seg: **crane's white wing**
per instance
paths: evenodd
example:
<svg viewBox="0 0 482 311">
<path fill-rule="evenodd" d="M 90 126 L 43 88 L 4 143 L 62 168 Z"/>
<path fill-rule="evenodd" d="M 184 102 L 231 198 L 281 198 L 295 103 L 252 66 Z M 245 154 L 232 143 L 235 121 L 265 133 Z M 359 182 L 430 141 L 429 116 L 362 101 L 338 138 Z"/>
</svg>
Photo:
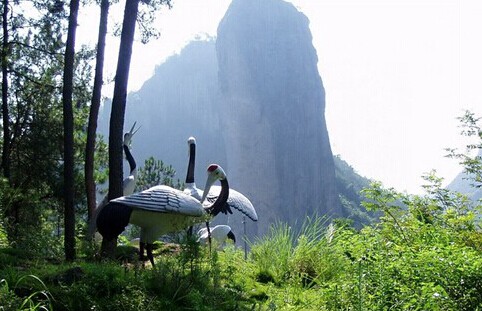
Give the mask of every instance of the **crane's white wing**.
<svg viewBox="0 0 482 311">
<path fill-rule="evenodd" d="M 241 212 L 252 220 L 257 222 L 258 218 L 255 208 L 247 197 L 237 191 L 230 188 L 229 192 L 229 196 L 227 202 L 232 211 L 233 208 Z M 207 196 L 208 202 L 212 203 L 216 200 L 219 195 L 221 191 L 221 186 L 212 186 Z"/>
<path fill-rule="evenodd" d="M 148 189 L 144 191 L 115 199 L 110 201 L 131 207 L 134 209 L 163 213 L 176 213 L 191 216 L 199 217 L 204 215 L 205 211 L 199 201 L 179 190 L 164 185 L 160 185 Z"/>
</svg>

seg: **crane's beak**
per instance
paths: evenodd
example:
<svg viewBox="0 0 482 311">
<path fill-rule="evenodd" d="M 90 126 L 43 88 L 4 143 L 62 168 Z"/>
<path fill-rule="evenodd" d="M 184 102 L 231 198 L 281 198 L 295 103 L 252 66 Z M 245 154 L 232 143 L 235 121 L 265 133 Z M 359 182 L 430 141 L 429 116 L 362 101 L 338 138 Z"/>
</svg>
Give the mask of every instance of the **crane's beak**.
<svg viewBox="0 0 482 311">
<path fill-rule="evenodd" d="M 203 195 L 200 202 L 203 203 L 207 196 L 211 187 L 217 179 L 217 178 L 215 175 L 211 174 L 209 174 L 204 188 Z"/>
<path fill-rule="evenodd" d="M 129 132 L 129 134 L 132 136 L 142 127 L 140 126 L 134 131 L 137 121 L 135 121 L 132 127 Z"/>
</svg>

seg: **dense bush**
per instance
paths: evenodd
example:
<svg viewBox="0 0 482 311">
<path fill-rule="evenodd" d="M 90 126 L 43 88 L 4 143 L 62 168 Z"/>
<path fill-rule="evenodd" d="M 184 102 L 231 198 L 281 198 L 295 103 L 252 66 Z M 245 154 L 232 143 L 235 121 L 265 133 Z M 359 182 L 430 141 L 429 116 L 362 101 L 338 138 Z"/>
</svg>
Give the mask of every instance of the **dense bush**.
<svg viewBox="0 0 482 311">
<path fill-rule="evenodd" d="M 482 308 L 482 235 L 479 224 L 478 208 L 463 196 L 449 191 L 441 187 L 441 180 L 431 173 L 425 176 L 427 195 L 417 196 L 399 193 L 392 189 L 384 189 L 381 184 L 375 183 L 363 192 L 367 199 L 364 205 L 368 210 L 381 211 L 383 215 L 378 223 L 358 231 L 348 227 L 326 225 L 325 221 L 316 218 L 307 220 L 300 233 L 295 233 L 285 224 L 274 225 L 267 236 L 252 245 L 251 258 L 255 267 L 258 280 L 267 284 L 267 303 L 286 308 L 291 305 L 304 308 L 307 303 L 314 309 L 342 310 L 476 310 Z M 289 295 L 280 300 L 280 291 Z"/>
<path fill-rule="evenodd" d="M 52 242 L 51 227 L 44 228 L 47 239 L 38 234 L 22 245 L 31 245 L 31 249 L 19 248 L 8 248 L 6 244 L 0 244 L 0 310 L 49 310 L 409 310 L 482 310 L 482 256 L 481 205 L 467 199 L 464 195 L 452 192 L 442 187 L 442 180 L 431 172 L 424 176 L 426 195 L 412 195 L 385 188 L 377 181 L 363 191 L 363 207 L 369 212 L 380 216 L 377 222 L 365 226 L 359 230 L 350 226 L 350 222 L 338 219 L 333 221 L 319 217 L 307 218 L 298 232 L 283 223 L 273 224 L 267 235 L 250 243 L 251 254 L 246 260 L 241 250 L 231 247 L 212 253 L 191 240 L 183 241 L 180 246 L 159 248 L 156 252 L 156 268 L 143 267 L 138 261 L 128 262 L 132 256 L 122 256 L 122 263 L 80 262 L 68 265 L 62 264 L 53 265 L 44 260 L 60 255 L 38 250 Z M 477 164 L 481 161 L 452 153 L 469 165 L 476 181 L 481 180 Z M 482 139 L 482 132 L 478 126 L 476 132 Z M 133 249 L 123 246 L 124 253 Z M 3 234 L 0 227 L 0 242 Z"/>
<path fill-rule="evenodd" d="M 466 200 L 463 196 L 441 188 L 441 180 L 429 173 L 425 178 L 427 194 L 423 196 L 402 194 L 376 183 L 364 191 L 366 209 L 382 212 L 379 222 L 359 230 L 343 225 L 343 221 L 332 223 L 323 218 L 308 218 L 298 232 L 283 223 L 274 224 L 266 236 L 250 243 L 251 251 L 249 258 L 245 260 L 241 251 L 232 247 L 210 254 L 208 250 L 189 240 L 171 252 L 157 252 L 156 269 L 145 268 L 139 263 L 81 263 L 71 266 L 49 264 L 12 249 L 5 249 L 0 252 L 1 265 L 0 306 L 7 310 L 14 310 L 27 302 L 31 307 L 42 306 L 56 310 L 238 310 L 287 310 L 292 309 L 321 310 L 480 310 L 482 306 L 482 236 L 480 229 L 478 207 Z M 27 286 L 18 280 L 35 274 L 45 287 Z"/>
</svg>

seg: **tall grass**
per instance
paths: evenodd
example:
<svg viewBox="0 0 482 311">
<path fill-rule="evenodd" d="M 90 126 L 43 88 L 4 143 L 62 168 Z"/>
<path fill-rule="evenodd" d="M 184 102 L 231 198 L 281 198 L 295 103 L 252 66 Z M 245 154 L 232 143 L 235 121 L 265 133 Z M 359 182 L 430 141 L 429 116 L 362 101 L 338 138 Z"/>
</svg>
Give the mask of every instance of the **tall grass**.
<svg viewBox="0 0 482 311">
<path fill-rule="evenodd" d="M 258 270 L 258 279 L 262 282 L 272 281 L 278 283 L 283 282 L 287 275 L 288 275 L 290 258 L 292 257 L 295 237 L 290 226 L 283 223 L 278 223 L 271 226 L 267 235 L 260 239 L 257 239 L 255 243 L 250 245 L 251 247 L 251 255 Z"/>
<path fill-rule="evenodd" d="M 51 300 L 52 298 L 45 284 L 35 275 L 26 275 L 19 279 L 11 289 L 6 279 L 0 279 L 0 310 L 27 310 L 31 311 L 38 310 L 53 310 Z M 25 296 L 19 296 L 16 292 L 22 292 L 26 293 Z M 39 285 L 41 289 L 36 289 Z"/>
<path fill-rule="evenodd" d="M 194 242 L 182 244 L 176 251 L 157 256 L 155 269 L 123 266 L 116 263 L 79 263 L 82 274 L 67 287 L 61 277 L 71 267 L 42 265 L 42 270 L 29 272 L 12 267 L 0 269 L 5 280 L 0 283 L 0 305 L 6 310 L 28 309 L 99 310 L 331 310 L 482 310 L 482 256 L 480 252 L 482 243 L 472 244 L 481 240 L 482 233 L 473 226 L 465 226 L 461 229 L 436 223 L 426 223 L 411 215 L 411 209 L 400 211 L 401 216 L 397 221 L 409 238 L 410 243 L 400 237 L 400 232 L 393 229 L 393 219 L 389 217 L 381 218 L 380 223 L 359 230 L 329 223 L 327 219 L 318 217 L 306 218 L 300 229 L 296 230 L 284 223 L 273 224 L 267 235 L 251 243 L 251 253 L 248 259 L 244 259 L 242 250 L 230 246 L 223 251 L 211 253 Z M 45 281 L 50 290 L 51 303 L 40 293 L 47 290 L 45 286 L 27 287 L 24 281 L 13 289 L 7 285 L 17 283 L 20 273 L 36 274 Z M 462 237 L 474 236 L 469 244 Z"/>
<path fill-rule="evenodd" d="M 335 241 L 339 236 L 333 226 L 329 224 L 326 218 L 316 217 L 307 217 L 297 233 L 291 227 L 283 223 L 277 223 L 271 226 L 267 235 L 251 244 L 251 257 L 257 269 L 259 280 L 279 284 L 285 282 L 301 283 L 305 287 L 325 282 L 343 274 L 341 261 L 345 260 L 336 247 Z"/>
</svg>

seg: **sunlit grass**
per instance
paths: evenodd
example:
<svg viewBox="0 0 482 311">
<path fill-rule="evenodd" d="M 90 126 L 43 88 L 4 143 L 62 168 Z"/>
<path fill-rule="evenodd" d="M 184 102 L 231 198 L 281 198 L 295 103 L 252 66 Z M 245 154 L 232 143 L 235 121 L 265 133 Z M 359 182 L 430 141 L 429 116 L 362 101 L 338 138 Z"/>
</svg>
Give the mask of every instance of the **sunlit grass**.
<svg viewBox="0 0 482 311">
<path fill-rule="evenodd" d="M 481 246 L 477 237 L 481 235 L 473 226 L 458 228 L 421 222 L 407 210 L 398 224 L 407 233 L 410 243 L 399 237 L 399 230 L 393 230 L 392 218 L 382 218 L 381 222 L 358 231 L 319 217 L 307 218 L 298 231 L 283 223 L 274 224 L 267 235 L 250 243 L 251 251 L 246 261 L 242 249 L 228 246 L 223 251 L 212 251 L 190 240 L 183 241 L 171 252 L 156 252 L 156 266 L 144 265 L 137 261 L 126 263 L 125 258 L 120 262 L 79 262 L 67 264 L 50 264 L 26 259 L 16 262 L 7 257 L 0 271 L 3 279 L 0 290 L 4 310 L 26 309 L 83 310 L 385 310 L 482 310 L 482 255 L 479 250 Z M 473 236 L 469 244 L 463 237 Z M 31 283 L 37 286 L 24 286 Z"/>
</svg>

